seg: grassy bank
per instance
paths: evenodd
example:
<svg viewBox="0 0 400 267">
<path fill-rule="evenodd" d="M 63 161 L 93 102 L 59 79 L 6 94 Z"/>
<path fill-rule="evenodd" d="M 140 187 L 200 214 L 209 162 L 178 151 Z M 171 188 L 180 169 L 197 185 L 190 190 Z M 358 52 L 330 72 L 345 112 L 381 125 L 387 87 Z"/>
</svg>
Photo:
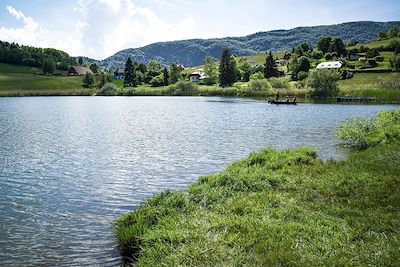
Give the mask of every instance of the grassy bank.
<svg viewBox="0 0 400 267">
<path fill-rule="evenodd" d="M 59 95 L 93 95 L 96 90 L 82 88 L 82 77 L 67 76 L 59 75 L 60 76 L 55 75 L 49 76 L 36 74 L 40 72 L 37 68 L 0 63 L 0 96 L 16 96 Z"/>
<path fill-rule="evenodd" d="M 375 133 L 382 138 L 371 135 L 376 142 L 374 146 L 364 151 L 355 153 L 346 160 L 339 162 L 333 161 L 323 162 L 317 159 L 315 150 L 306 148 L 278 151 L 274 149 L 265 149 L 231 165 L 223 172 L 203 177 L 184 192 L 165 192 L 153 197 L 136 210 L 121 217 L 116 224 L 116 233 L 123 256 L 136 260 L 137 266 L 344 266 L 397 266 L 400 255 L 400 167 L 400 144 L 385 137 L 390 132 L 400 133 L 400 118 L 397 122 L 384 129 L 376 129 Z"/>
</svg>

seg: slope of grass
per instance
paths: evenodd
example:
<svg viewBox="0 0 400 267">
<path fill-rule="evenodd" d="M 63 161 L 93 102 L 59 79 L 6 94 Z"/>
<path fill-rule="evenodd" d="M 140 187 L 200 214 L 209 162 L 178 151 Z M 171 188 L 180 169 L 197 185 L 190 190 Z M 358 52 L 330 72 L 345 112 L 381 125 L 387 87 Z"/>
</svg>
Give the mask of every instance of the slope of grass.
<svg viewBox="0 0 400 267">
<path fill-rule="evenodd" d="M 339 95 L 361 96 L 365 96 L 374 97 L 381 101 L 385 101 L 400 102 L 400 78 L 400 73 L 355 73 L 353 78 L 344 80 L 341 80 L 338 82 L 340 90 Z M 397 80 L 399 85 L 392 88 L 387 87 L 387 82 L 396 82 Z"/>
<path fill-rule="evenodd" d="M 19 65 L 8 64 L 4 63 L 0 63 L 0 73 L 14 73 L 31 74 L 40 73 L 41 71 L 41 70 L 37 68 Z"/>
<path fill-rule="evenodd" d="M 202 177 L 186 191 L 165 192 L 153 197 L 136 210 L 126 214 L 116 222 L 116 233 L 122 254 L 126 257 L 136 261 L 135 266 L 341 266 L 397 266 L 400 255 L 400 168 L 400 146 L 398 142 L 382 144 L 364 151 L 353 154 L 349 159 L 339 162 L 333 161 L 323 162 L 317 159 L 315 150 L 306 148 L 278 151 L 274 149 L 265 149 L 231 165 L 221 173 Z"/>
<path fill-rule="evenodd" d="M 347 49 L 350 49 L 359 48 L 361 45 L 365 47 L 369 47 L 370 49 L 374 48 L 378 48 L 382 46 L 385 46 L 389 45 L 392 40 L 395 40 L 400 41 L 400 38 L 390 38 L 392 39 L 388 39 L 376 41 L 370 42 L 366 44 L 358 44 L 354 46 L 347 47 Z"/>
</svg>

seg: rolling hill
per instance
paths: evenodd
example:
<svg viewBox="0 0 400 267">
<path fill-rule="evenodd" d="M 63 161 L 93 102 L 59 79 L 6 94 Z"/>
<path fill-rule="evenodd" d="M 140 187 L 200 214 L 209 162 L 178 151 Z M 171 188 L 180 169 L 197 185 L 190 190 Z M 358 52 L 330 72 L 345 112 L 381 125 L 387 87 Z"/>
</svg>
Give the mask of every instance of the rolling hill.
<svg viewBox="0 0 400 267">
<path fill-rule="evenodd" d="M 385 32 L 392 27 L 400 27 L 400 22 L 382 22 L 360 21 L 331 25 L 307 27 L 299 27 L 288 30 L 277 30 L 265 32 L 260 32 L 242 37 L 232 37 L 212 39 L 197 39 L 167 42 L 154 43 L 140 48 L 132 48 L 121 51 L 99 62 L 101 66 L 112 70 L 118 67 L 122 67 L 129 56 L 135 61 L 147 63 L 150 60 L 155 59 L 166 65 L 170 65 L 174 62 L 178 62 L 187 66 L 194 66 L 202 64 L 206 56 L 211 56 L 218 59 L 224 47 L 230 49 L 233 54 L 240 55 L 251 55 L 269 50 L 276 52 L 279 51 L 290 50 L 301 43 L 306 42 L 315 46 L 319 37 L 328 35 L 342 38 L 344 42 L 355 40 L 363 43 L 375 40 L 378 32 Z"/>
</svg>

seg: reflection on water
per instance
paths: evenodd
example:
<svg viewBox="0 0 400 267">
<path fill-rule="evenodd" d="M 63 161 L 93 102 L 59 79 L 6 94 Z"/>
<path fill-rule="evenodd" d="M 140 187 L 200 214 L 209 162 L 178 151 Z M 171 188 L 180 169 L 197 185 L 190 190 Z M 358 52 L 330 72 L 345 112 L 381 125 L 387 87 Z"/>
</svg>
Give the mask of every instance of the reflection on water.
<svg viewBox="0 0 400 267">
<path fill-rule="evenodd" d="M 251 152 L 270 145 L 279 148 L 305 146 L 317 148 L 321 157 L 325 159 L 343 157 L 343 151 L 338 151 L 333 132 L 337 121 L 354 116 L 372 116 L 379 110 L 396 108 L 394 106 L 330 105 L 301 104 L 296 106 L 273 106 L 262 101 L 227 98 L 175 97 L 139 97 L 40 97 L 36 98 L 0 98 L 0 262 L 6 266 L 43 264 L 48 265 L 119 265 L 120 260 L 112 230 L 112 223 L 121 214 L 134 208 L 148 197 L 164 189 L 183 189 L 201 175 L 220 170 L 233 160 L 239 159 Z"/>
</svg>

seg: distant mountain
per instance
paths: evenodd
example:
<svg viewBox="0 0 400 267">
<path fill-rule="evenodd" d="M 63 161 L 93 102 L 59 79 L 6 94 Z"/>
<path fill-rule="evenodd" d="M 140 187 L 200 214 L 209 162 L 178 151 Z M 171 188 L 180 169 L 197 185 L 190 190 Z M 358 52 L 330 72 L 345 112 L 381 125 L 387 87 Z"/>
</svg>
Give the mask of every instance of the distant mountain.
<svg viewBox="0 0 400 267">
<path fill-rule="evenodd" d="M 170 65 L 175 62 L 181 63 L 186 66 L 194 66 L 202 64 L 207 55 L 215 58 L 219 58 L 223 49 L 228 48 L 233 54 L 240 55 L 250 55 L 260 52 L 271 50 L 275 52 L 279 51 L 290 50 L 301 43 L 306 42 L 314 47 L 319 37 L 328 35 L 335 37 L 339 37 L 345 42 L 352 40 L 358 41 L 362 43 L 368 42 L 376 39 L 378 32 L 385 32 L 392 27 L 400 27 L 400 22 L 381 22 L 361 21 L 359 22 L 352 22 L 333 25 L 306 27 L 299 27 L 288 30 L 277 30 L 265 32 L 260 32 L 242 37 L 232 37 L 213 39 L 197 39 L 167 42 L 154 43 L 140 48 L 133 48 L 120 51 L 100 62 L 101 66 L 105 67 L 112 70 L 118 67 L 122 67 L 129 56 L 135 61 L 146 63 L 153 59 L 157 60 L 166 65 Z"/>
</svg>

